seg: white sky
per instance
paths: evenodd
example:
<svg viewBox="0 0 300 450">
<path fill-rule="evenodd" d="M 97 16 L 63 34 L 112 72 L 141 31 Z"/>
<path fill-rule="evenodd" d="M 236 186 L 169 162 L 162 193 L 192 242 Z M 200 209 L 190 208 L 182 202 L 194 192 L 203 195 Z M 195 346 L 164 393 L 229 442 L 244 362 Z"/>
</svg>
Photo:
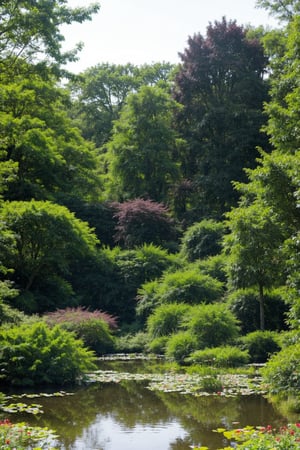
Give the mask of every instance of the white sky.
<svg viewBox="0 0 300 450">
<path fill-rule="evenodd" d="M 76 73 L 99 63 L 106 63 L 125 64 L 129 62 L 137 65 L 164 61 L 174 63 L 179 62 L 178 52 L 182 52 L 186 47 L 188 37 L 199 32 L 205 36 L 208 22 L 220 21 L 224 15 L 227 20 L 236 20 L 239 25 L 251 24 L 255 26 L 262 25 L 276 26 L 275 22 L 268 14 L 266 10 L 255 8 L 256 0 L 100 0 L 100 12 L 90 21 L 63 27 L 62 32 L 66 39 L 64 49 L 71 49 L 79 41 L 84 42 L 84 48 L 80 54 L 80 59 L 77 63 L 69 64 L 68 69 Z M 69 7 L 83 6 L 94 2 L 88 0 L 68 0 Z"/>
</svg>

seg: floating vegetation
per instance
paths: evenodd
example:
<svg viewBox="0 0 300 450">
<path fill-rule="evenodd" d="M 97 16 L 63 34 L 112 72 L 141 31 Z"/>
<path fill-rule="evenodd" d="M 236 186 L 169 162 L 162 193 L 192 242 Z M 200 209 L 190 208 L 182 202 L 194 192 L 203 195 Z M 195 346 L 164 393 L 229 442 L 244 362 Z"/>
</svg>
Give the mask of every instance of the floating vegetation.
<svg viewBox="0 0 300 450">
<path fill-rule="evenodd" d="M 32 414 L 36 415 L 42 413 L 43 413 L 42 406 L 42 405 L 37 404 L 33 404 L 29 405 L 24 403 L 14 403 L 16 404 L 11 404 L 3 406 L 1 408 L 4 412 L 11 413 L 18 413 L 23 412 Z"/>
<path fill-rule="evenodd" d="M 27 394 L 25 393 L 12 395 L 4 397 L 4 402 L 0 406 L 0 410 L 9 413 L 26 413 L 35 415 L 43 413 L 42 405 L 38 404 L 32 404 L 22 403 L 22 402 L 6 404 L 7 401 L 12 400 L 20 399 L 24 398 L 25 399 L 29 399 L 45 397 L 62 397 L 75 394 L 62 391 L 53 393 L 33 393 Z"/>
<path fill-rule="evenodd" d="M 159 359 L 159 360 L 164 359 L 164 356 L 154 355 L 147 355 L 139 353 L 119 353 L 117 354 L 109 354 L 98 358 L 99 361 L 123 361 L 142 360 L 146 360 L 144 361 Z"/>
<path fill-rule="evenodd" d="M 259 377 L 251 378 L 246 375 L 236 374 L 229 374 L 213 376 L 209 375 L 189 374 L 179 374 L 175 373 L 155 374 L 148 373 L 140 374 L 134 373 L 98 370 L 89 375 L 89 382 L 114 383 L 120 383 L 123 381 L 136 381 L 148 383 L 146 387 L 150 390 L 156 390 L 164 392 L 177 392 L 183 394 L 189 394 L 197 396 L 212 395 L 216 395 L 228 397 L 239 395 L 261 394 L 265 393 L 261 387 L 261 380 Z M 206 390 L 202 387 L 215 385 L 219 387 L 216 391 Z M 219 383 L 215 384 L 216 378 Z"/>
</svg>

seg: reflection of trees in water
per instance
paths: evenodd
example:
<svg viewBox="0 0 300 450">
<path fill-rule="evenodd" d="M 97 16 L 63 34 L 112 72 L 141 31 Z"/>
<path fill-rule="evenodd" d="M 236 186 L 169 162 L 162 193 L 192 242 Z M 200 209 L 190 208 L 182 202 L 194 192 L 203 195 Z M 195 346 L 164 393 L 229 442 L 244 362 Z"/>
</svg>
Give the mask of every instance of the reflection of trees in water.
<svg viewBox="0 0 300 450">
<path fill-rule="evenodd" d="M 38 417 L 32 416 L 12 416 L 13 421 L 20 420 L 24 420 L 32 425 L 45 426 L 55 430 L 62 439 L 65 446 L 69 446 L 89 427 L 95 422 L 97 414 L 106 417 L 111 417 L 116 421 L 128 428 L 132 428 L 136 425 L 141 424 L 146 424 L 151 425 L 162 424 L 169 421 L 170 415 L 166 407 L 157 397 L 155 393 L 145 388 L 145 384 L 127 381 L 119 384 L 112 383 L 106 384 L 96 383 L 76 391 L 73 396 L 57 397 L 51 397 L 34 399 L 34 402 L 41 404 L 45 413 Z M 32 400 L 27 400 L 28 403 L 32 403 Z"/>
<path fill-rule="evenodd" d="M 239 400 L 235 397 L 230 398 L 211 396 L 204 396 L 198 397 L 190 395 L 185 395 L 173 393 L 159 393 L 159 397 L 173 414 L 179 417 L 182 421 L 188 425 L 193 421 L 195 421 L 205 428 L 210 429 L 216 426 L 224 426 L 224 419 L 231 424 L 238 416 L 238 404 Z"/>
<path fill-rule="evenodd" d="M 173 393 L 159 393 L 158 395 L 167 407 L 169 411 L 177 417 L 183 428 L 188 432 L 188 437 L 183 440 L 178 440 L 169 447 L 173 450 L 184 450 L 191 444 L 200 444 L 203 446 L 207 446 L 212 449 L 222 447 L 226 444 L 222 435 L 212 431 L 218 427 L 232 428 L 234 422 L 238 422 L 239 426 L 254 425 L 266 425 L 269 423 L 277 423 L 282 424 L 282 421 L 272 407 L 265 398 L 258 396 L 225 397 L 209 396 L 198 397 Z"/>
<path fill-rule="evenodd" d="M 95 383 L 77 390 L 72 396 L 58 397 L 43 397 L 33 400 L 28 398 L 27 403 L 40 403 L 45 413 L 38 417 L 32 416 L 11 416 L 11 421 L 25 421 L 31 425 L 46 426 L 57 431 L 66 448 L 70 448 L 77 438 L 82 437 L 84 442 L 92 442 L 99 434 L 97 417 L 109 418 L 123 427 L 131 429 L 138 425 L 153 426 L 168 424 L 172 421 L 178 421 L 188 434 L 186 438 L 177 438 L 169 447 L 173 450 L 186 450 L 193 444 L 207 445 L 210 449 L 223 447 L 222 437 L 220 434 L 211 432 L 213 428 L 224 426 L 231 427 L 234 421 L 240 422 L 242 426 L 249 424 L 256 425 L 275 423 L 278 416 L 266 399 L 255 397 L 227 398 L 214 396 L 204 397 L 197 397 L 175 393 L 154 392 L 147 389 L 145 382 L 124 381 L 118 384 L 114 383 L 103 384 Z"/>
<path fill-rule="evenodd" d="M 189 437 L 185 439 L 181 442 L 177 441 L 171 445 L 172 450 L 180 450 L 187 449 L 189 445 L 196 444 L 212 448 L 219 448 L 223 446 L 223 436 L 212 431 L 218 427 L 223 427 L 227 425 L 232 426 L 232 422 L 236 421 L 239 414 L 239 400 L 236 398 L 230 398 L 211 396 L 196 397 L 191 395 L 185 395 L 173 393 L 159 393 L 159 397 L 165 404 L 169 410 L 173 414 L 177 417 L 183 427 L 187 432 Z"/>
</svg>

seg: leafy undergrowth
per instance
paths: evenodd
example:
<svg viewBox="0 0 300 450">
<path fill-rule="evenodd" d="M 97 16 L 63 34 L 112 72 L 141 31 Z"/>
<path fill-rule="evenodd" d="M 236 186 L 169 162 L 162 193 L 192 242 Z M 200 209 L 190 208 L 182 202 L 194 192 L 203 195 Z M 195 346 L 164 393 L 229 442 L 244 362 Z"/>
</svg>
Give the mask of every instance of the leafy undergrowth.
<svg viewBox="0 0 300 450">
<path fill-rule="evenodd" d="M 228 430 L 221 428 L 214 430 L 215 432 L 222 433 L 229 445 L 220 450 L 230 450 L 234 449 L 247 450 L 299 450 L 300 446 L 300 423 L 297 423 L 278 428 L 280 429 L 273 428 L 269 425 L 265 427 L 256 427 L 248 426 L 243 428 Z M 209 450 L 209 447 L 192 447 L 193 450 Z"/>
<path fill-rule="evenodd" d="M 57 437 L 53 431 L 47 428 L 31 427 L 23 423 L 12 423 L 7 419 L 0 421 L 0 446 L 1 450 L 21 450 L 26 449 L 43 450 L 55 450 L 51 444 L 54 440 Z"/>
</svg>

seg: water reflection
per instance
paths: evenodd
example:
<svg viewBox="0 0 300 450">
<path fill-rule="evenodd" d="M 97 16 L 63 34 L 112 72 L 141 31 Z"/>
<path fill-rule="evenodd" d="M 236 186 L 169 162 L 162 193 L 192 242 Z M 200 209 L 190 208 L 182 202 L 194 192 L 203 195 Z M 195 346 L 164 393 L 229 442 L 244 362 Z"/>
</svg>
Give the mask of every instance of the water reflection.
<svg viewBox="0 0 300 450">
<path fill-rule="evenodd" d="M 284 423 L 284 419 L 276 413 L 272 407 L 264 398 L 256 396 L 236 398 L 212 397 L 200 397 L 171 393 L 154 392 L 147 389 L 145 383 L 128 381 L 117 384 L 104 384 L 96 383 L 77 390 L 72 396 L 39 398 L 33 402 L 43 405 L 44 414 L 37 417 L 19 416 L 17 420 L 24 420 L 33 425 L 46 426 L 56 430 L 61 438 L 59 448 L 64 450 L 188 450 L 192 444 L 207 446 L 213 450 L 221 447 L 225 444 L 221 435 L 212 432 L 213 429 L 222 426 L 231 427 L 233 422 L 239 422 L 241 426 L 249 424 L 254 425 L 278 425 Z M 15 414 L 11 419 L 16 420 Z"/>
</svg>

